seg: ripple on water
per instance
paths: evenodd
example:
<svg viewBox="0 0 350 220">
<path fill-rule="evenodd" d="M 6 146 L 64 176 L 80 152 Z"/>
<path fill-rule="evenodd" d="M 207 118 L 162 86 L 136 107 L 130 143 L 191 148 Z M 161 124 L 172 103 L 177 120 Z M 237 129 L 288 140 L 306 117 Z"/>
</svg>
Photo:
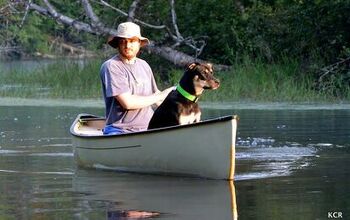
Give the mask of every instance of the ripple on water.
<svg viewBox="0 0 350 220">
<path fill-rule="evenodd" d="M 55 153 L 32 153 L 28 155 L 31 156 L 37 156 L 52 157 L 72 157 L 75 155 L 72 153 L 66 153 L 59 152 Z"/>
<path fill-rule="evenodd" d="M 0 149 L 0 155 L 3 154 L 16 154 L 23 153 L 26 151 L 12 150 Z"/>
<path fill-rule="evenodd" d="M 31 151 L 15 150 L 10 150 L 0 149 L 0 155 L 6 155 L 17 156 L 15 155 L 22 156 L 22 155 L 29 156 L 34 156 L 51 157 L 72 157 L 74 156 L 73 152 L 41 152 L 31 153 Z"/>
<path fill-rule="evenodd" d="M 14 170 L 0 169 L 0 172 L 3 173 L 13 173 L 24 174 L 29 175 L 27 174 L 34 175 L 44 174 L 51 175 L 74 175 L 74 172 L 70 171 L 24 171 Z"/>
<path fill-rule="evenodd" d="M 316 153 L 317 151 L 314 146 L 303 147 L 301 144 L 293 142 L 280 143 L 276 143 L 274 139 L 270 138 L 249 138 L 245 140 L 238 140 L 236 151 L 236 172 L 235 179 L 239 180 L 256 179 L 273 177 L 290 175 L 294 171 L 308 167 L 312 158 L 317 157 Z"/>
</svg>

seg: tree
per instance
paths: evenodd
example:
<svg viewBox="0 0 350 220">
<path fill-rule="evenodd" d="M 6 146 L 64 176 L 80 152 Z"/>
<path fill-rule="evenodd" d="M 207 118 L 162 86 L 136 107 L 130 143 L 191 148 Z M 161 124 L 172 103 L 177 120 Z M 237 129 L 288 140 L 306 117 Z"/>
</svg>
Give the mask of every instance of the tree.
<svg viewBox="0 0 350 220">
<path fill-rule="evenodd" d="M 138 18 L 138 14 L 148 6 L 149 2 L 140 0 L 134 0 L 129 3 L 127 13 L 118 7 L 126 3 L 119 3 L 116 1 L 107 2 L 103 0 L 80 0 L 79 5 L 75 5 L 70 1 L 42 0 L 42 3 L 36 3 L 32 0 L 9 0 L 8 5 L 19 10 L 23 13 L 22 24 L 29 12 L 33 11 L 38 13 L 43 16 L 52 18 L 57 22 L 81 31 L 96 35 L 100 35 L 105 37 L 116 34 L 116 30 L 110 22 L 103 22 L 111 18 L 111 11 L 118 14 L 119 22 L 122 19 L 135 22 L 142 26 L 155 31 L 163 33 L 159 41 L 153 41 L 145 48 L 150 52 L 168 60 L 176 65 L 183 66 L 194 61 L 201 62 L 206 62 L 197 58 L 203 50 L 206 45 L 205 37 L 196 38 L 189 36 L 186 37 L 181 34 L 177 22 L 177 17 L 175 7 L 175 0 L 169 0 L 166 6 L 163 2 L 163 6 L 168 8 L 168 19 L 158 20 L 156 25 Z M 214 64 L 214 68 L 218 70 L 228 70 L 230 67 L 226 65 Z M 192 54 L 185 53 L 179 49 L 185 46 L 192 50 Z"/>
</svg>

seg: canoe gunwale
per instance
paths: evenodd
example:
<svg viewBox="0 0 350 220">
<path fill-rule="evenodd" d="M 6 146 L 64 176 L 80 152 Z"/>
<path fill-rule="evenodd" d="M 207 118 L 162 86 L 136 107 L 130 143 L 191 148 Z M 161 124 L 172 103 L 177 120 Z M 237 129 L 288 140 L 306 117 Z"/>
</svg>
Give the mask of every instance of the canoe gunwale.
<svg viewBox="0 0 350 220">
<path fill-rule="evenodd" d="M 166 131 L 179 129 L 198 126 L 214 123 L 232 120 L 237 119 L 235 120 L 239 120 L 237 115 L 231 115 L 223 116 L 198 122 L 196 123 L 183 125 L 179 125 L 167 127 L 153 129 L 149 130 L 133 132 L 120 134 L 104 135 L 88 135 L 80 134 L 76 133 L 74 129 L 76 124 L 79 123 L 86 121 L 86 122 L 90 121 L 103 120 L 104 122 L 105 118 L 101 117 L 90 114 L 79 114 L 71 125 L 70 130 L 71 135 L 72 135 L 78 138 L 94 138 L 92 139 L 101 138 L 112 138 L 130 136 L 154 133 Z"/>
</svg>

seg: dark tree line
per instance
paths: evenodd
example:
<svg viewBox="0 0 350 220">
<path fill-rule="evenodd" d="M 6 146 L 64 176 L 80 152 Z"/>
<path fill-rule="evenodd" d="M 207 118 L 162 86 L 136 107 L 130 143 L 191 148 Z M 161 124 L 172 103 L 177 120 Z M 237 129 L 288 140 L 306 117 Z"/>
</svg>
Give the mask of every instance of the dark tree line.
<svg viewBox="0 0 350 220">
<path fill-rule="evenodd" d="M 350 56 L 350 19 L 348 15 L 350 8 L 350 0 L 208 0 L 204 1 L 172 0 L 165 1 L 161 0 L 148 1 L 144 0 L 75 0 L 0 0 L 0 34 L 2 51 L 47 52 L 52 48 L 52 44 L 58 41 L 93 50 L 102 48 L 108 35 L 113 34 L 118 23 L 129 20 L 133 21 L 141 25 L 145 35 L 152 39 L 152 44 L 147 48 L 151 53 L 166 59 L 177 65 L 183 65 L 196 59 L 207 60 L 216 63 L 219 69 L 226 69 L 233 64 L 247 57 L 254 59 L 258 58 L 268 62 L 278 62 L 286 58 L 295 58 L 308 65 L 320 62 L 324 65 L 328 65 Z"/>
</svg>

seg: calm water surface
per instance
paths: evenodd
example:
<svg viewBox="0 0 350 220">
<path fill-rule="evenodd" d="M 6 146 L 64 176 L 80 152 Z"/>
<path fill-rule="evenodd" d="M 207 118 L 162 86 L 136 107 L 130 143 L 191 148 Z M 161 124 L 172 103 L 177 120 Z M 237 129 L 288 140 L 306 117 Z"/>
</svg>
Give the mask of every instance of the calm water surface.
<svg viewBox="0 0 350 220">
<path fill-rule="evenodd" d="M 350 110 L 343 109 L 331 110 L 285 109 L 273 110 L 231 109 L 205 110 L 203 116 L 207 118 L 235 113 L 240 116 L 237 145 L 236 174 L 234 184 L 224 181 L 142 175 L 110 172 L 77 168 L 74 162 L 69 129 L 71 123 L 78 113 L 104 114 L 102 108 L 0 106 L 0 219 L 135 219 L 139 218 L 164 219 L 232 219 L 238 212 L 238 219 L 329 219 L 329 214 L 346 219 L 350 219 Z"/>
</svg>

